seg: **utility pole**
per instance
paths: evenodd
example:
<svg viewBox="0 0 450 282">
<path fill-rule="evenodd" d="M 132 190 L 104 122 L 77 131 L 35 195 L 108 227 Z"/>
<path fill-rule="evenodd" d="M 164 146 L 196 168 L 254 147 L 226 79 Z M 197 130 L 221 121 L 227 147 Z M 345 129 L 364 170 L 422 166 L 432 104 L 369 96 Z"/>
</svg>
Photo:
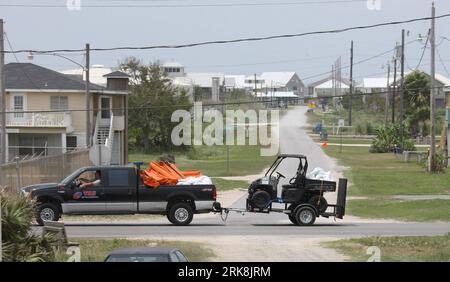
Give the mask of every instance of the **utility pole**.
<svg viewBox="0 0 450 282">
<path fill-rule="evenodd" d="M 387 91 L 385 99 L 385 127 L 389 126 L 388 125 L 388 115 L 389 107 L 390 89 L 390 63 L 388 60 L 387 65 L 387 73 L 388 71 L 387 78 Z"/>
<path fill-rule="evenodd" d="M 434 172 L 436 167 L 435 152 L 435 95 L 436 91 L 435 70 L 435 31 L 436 33 L 435 26 L 435 3 L 433 0 L 432 6 L 432 10 L 431 29 L 430 33 L 431 53 L 431 80 L 430 103 L 430 119 L 431 123 L 430 130 L 430 137 L 431 137 L 429 154 L 428 165 L 428 172 Z"/>
<path fill-rule="evenodd" d="M 394 61 L 394 79 L 393 83 L 392 100 L 392 123 L 394 126 L 395 122 L 395 102 L 397 87 L 397 59 L 395 56 Z"/>
<path fill-rule="evenodd" d="M 0 118 L 0 145 L 1 149 L 0 164 L 6 164 L 6 149 L 7 151 L 6 144 L 6 100 L 5 85 L 4 62 L 4 36 L 3 19 L 0 19 L 0 93 L 1 97 L 0 102 L 0 109 L 1 113 Z"/>
<path fill-rule="evenodd" d="M 353 91 L 353 52 L 353 39 L 351 42 L 351 49 L 350 68 L 350 84 L 349 95 L 350 93 L 349 102 L 349 126 L 352 126 L 352 109 Z"/>
<path fill-rule="evenodd" d="M 6 100 L 5 86 L 4 65 L 4 38 L 3 19 L 0 19 L 0 93 L 1 97 L 0 102 L 1 103 L 0 107 L 1 115 L 0 114 L 1 119 L 0 124 L 1 122 L 0 129 L 0 143 L 1 151 L 0 164 L 6 163 L 6 116 L 5 112 L 6 108 L 5 104 Z M 1 203 L 2 199 L 0 194 L 0 262 L 2 262 L 2 256 L 3 252 L 2 245 L 2 231 L 1 222 L 2 224 Z M 3 178 L 3 172 L 0 177 Z"/>
<path fill-rule="evenodd" d="M 401 55 L 401 71 L 400 102 L 400 128 L 401 144 L 401 148 L 403 151 L 404 143 L 404 78 L 405 72 L 404 74 L 405 60 L 405 53 L 404 55 L 405 49 L 405 31 L 403 28 L 402 32 L 402 36 Z"/>
<path fill-rule="evenodd" d="M 91 145 L 90 136 L 91 131 L 90 114 L 91 103 L 90 98 L 90 76 L 89 78 L 90 72 L 90 46 L 87 42 L 86 47 L 86 52 L 85 57 L 86 61 L 85 70 L 86 74 L 85 81 L 85 92 L 86 114 L 86 146 L 88 149 Z"/>
</svg>

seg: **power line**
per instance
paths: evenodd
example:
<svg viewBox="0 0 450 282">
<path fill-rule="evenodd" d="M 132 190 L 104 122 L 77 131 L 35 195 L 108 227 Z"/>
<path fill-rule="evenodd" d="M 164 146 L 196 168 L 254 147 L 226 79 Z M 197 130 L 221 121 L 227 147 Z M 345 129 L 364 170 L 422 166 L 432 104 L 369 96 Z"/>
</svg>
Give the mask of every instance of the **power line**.
<svg viewBox="0 0 450 282">
<path fill-rule="evenodd" d="M 441 63 L 447 75 L 450 77 L 450 73 L 443 61 L 438 48 L 436 48 L 437 53 L 439 60 Z"/>
<path fill-rule="evenodd" d="M 424 47 L 423 46 L 423 51 L 419 61 L 415 69 L 418 69 L 420 66 L 424 57 L 425 53 L 427 49 L 428 44 L 430 37 L 430 30 L 427 35 L 426 41 Z"/>
<path fill-rule="evenodd" d="M 110 109 L 113 111 L 134 110 L 148 110 L 162 108 L 174 108 L 191 107 L 194 105 L 191 103 L 187 104 L 169 105 L 155 105 L 123 108 L 123 107 Z M 259 104 L 262 104 L 274 102 L 271 100 L 244 100 L 242 101 L 227 102 L 211 103 L 205 103 L 201 105 L 207 107 L 230 105 Z M 339 98 L 348 97 L 359 97 L 373 95 L 379 95 L 388 94 L 388 91 L 379 91 L 381 92 L 363 93 L 346 94 L 338 95 L 330 95 L 326 96 L 314 97 L 314 99 Z M 72 112 L 101 111 L 98 109 L 68 109 L 66 110 L 46 110 L 24 111 L 20 111 L 20 113 L 53 113 Z M 11 114 L 17 113 L 17 111 L 6 111 L 0 113 Z M 416 91 L 423 90 L 423 88 L 415 88 L 407 90 L 411 91 Z M 447 88 L 444 86 L 437 86 L 433 89 L 442 89 Z M 305 99 L 299 97 L 297 98 L 292 98 L 292 100 L 297 101 Z"/>
<path fill-rule="evenodd" d="M 286 38 L 303 37 L 313 35 L 330 34 L 334 34 L 357 30 L 362 30 L 380 27 L 412 23 L 431 20 L 431 17 L 425 17 L 421 18 L 416 18 L 407 20 L 387 22 L 369 25 L 351 27 L 339 29 L 316 31 L 300 33 L 290 34 L 276 35 L 261 37 L 242 38 L 238 39 L 208 41 L 176 45 L 163 45 L 147 46 L 135 47 L 131 46 L 123 47 L 97 48 L 92 48 L 91 51 L 108 51 L 131 50 L 140 50 L 163 49 L 177 49 L 195 47 L 200 46 L 246 42 L 252 42 Z M 31 52 L 36 53 L 82 52 L 84 52 L 84 49 L 66 49 L 44 50 L 37 50 L 27 49 L 25 50 L 18 50 L 13 53 L 27 53 Z M 436 19 L 446 18 L 450 17 L 450 13 L 436 16 Z M 6 53 L 12 53 L 11 51 L 3 51 Z"/>
<path fill-rule="evenodd" d="M 367 0 L 339 0 L 335 1 L 327 0 L 320 1 L 307 1 L 285 2 L 265 2 L 259 3 L 255 2 L 249 3 L 228 3 L 206 4 L 131 4 L 85 4 L 81 5 L 81 8 L 202 8 L 209 7 L 213 8 L 220 7 L 263 7 L 286 6 L 314 5 L 335 4 L 339 4 L 358 3 L 367 2 Z M 58 4 L 13 4 L 10 3 L 6 4 L 0 4 L 0 7 L 23 8 L 66 8 L 69 6 Z"/>
</svg>

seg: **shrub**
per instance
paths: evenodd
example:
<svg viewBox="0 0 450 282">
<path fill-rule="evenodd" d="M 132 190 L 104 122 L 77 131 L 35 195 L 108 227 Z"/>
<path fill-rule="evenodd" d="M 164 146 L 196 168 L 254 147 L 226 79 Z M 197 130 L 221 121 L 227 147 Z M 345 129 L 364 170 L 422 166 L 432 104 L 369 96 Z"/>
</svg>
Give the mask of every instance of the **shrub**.
<svg viewBox="0 0 450 282">
<path fill-rule="evenodd" d="M 56 241 L 53 236 L 47 235 L 42 237 L 31 232 L 31 226 L 35 219 L 36 211 L 35 203 L 29 199 L 22 196 L 12 196 L 2 192 L 0 194 L 2 219 L 1 220 L 2 227 L 3 255 L 3 261 L 8 262 L 33 262 L 54 261 L 56 249 Z"/>
<path fill-rule="evenodd" d="M 375 153 L 380 153 L 393 152 L 397 146 L 401 146 L 402 140 L 401 142 L 400 127 L 397 125 L 392 125 L 387 127 L 379 127 L 376 131 L 376 138 L 373 140 L 370 152 Z M 404 137 L 403 144 L 403 150 L 411 151 L 415 150 L 414 142 L 409 138 Z"/>
</svg>

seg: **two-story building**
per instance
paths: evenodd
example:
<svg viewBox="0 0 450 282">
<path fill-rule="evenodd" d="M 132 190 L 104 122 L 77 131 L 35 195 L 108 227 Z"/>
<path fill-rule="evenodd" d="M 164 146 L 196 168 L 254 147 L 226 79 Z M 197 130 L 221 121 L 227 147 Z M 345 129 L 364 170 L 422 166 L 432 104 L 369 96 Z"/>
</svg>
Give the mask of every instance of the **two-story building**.
<svg viewBox="0 0 450 282">
<path fill-rule="evenodd" d="M 128 137 L 127 128 L 128 114 L 126 110 L 129 92 L 128 87 L 128 75 L 121 72 L 115 72 L 105 75 L 107 82 L 106 87 L 90 83 L 90 92 L 89 97 L 91 106 L 89 123 L 91 128 L 89 141 L 87 143 L 86 84 L 84 80 L 75 76 L 63 74 L 44 67 L 29 63 L 10 63 L 5 66 L 5 84 L 7 112 L 6 116 L 7 152 L 7 160 L 11 162 L 16 156 L 23 157 L 54 155 L 79 148 L 90 148 L 91 161 L 95 164 L 122 164 L 128 162 L 127 141 Z"/>
</svg>

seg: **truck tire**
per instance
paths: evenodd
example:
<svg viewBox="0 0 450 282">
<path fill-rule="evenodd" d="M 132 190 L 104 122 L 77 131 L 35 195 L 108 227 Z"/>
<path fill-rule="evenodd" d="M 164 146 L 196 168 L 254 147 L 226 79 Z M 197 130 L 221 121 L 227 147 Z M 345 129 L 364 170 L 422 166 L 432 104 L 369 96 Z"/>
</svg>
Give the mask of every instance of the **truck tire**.
<svg viewBox="0 0 450 282">
<path fill-rule="evenodd" d="M 267 207 L 271 200 L 271 197 L 268 192 L 261 190 L 259 190 L 254 193 L 251 198 L 250 201 L 252 207 L 257 208 L 261 210 Z"/>
<path fill-rule="evenodd" d="M 316 219 L 316 212 L 312 207 L 304 206 L 305 207 L 300 207 L 296 209 L 295 214 L 295 218 L 299 226 L 300 225 L 305 226 L 309 226 L 313 225 Z"/>
<path fill-rule="evenodd" d="M 315 195 L 309 199 L 308 203 L 314 206 L 318 210 L 319 214 L 320 214 L 324 213 L 327 209 L 328 208 L 328 204 L 326 200 L 323 196 L 317 195 Z"/>
<path fill-rule="evenodd" d="M 190 224 L 193 218 L 193 210 L 191 206 L 189 204 L 185 203 L 177 203 L 172 206 L 169 211 L 168 216 L 169 221 L 173 224 L 179 226 L 187 225 Z"/>
<path fill-rule="evenodd" d="M 37 212 L 37 216 L 36 221 L 41 227 L 44 223 L 44 221 L 58 221 L 60 217 L 60 213 L 59 209 L 55 204 L 51 203 L 43 203 L 38 205 Z"/>
</svg>

